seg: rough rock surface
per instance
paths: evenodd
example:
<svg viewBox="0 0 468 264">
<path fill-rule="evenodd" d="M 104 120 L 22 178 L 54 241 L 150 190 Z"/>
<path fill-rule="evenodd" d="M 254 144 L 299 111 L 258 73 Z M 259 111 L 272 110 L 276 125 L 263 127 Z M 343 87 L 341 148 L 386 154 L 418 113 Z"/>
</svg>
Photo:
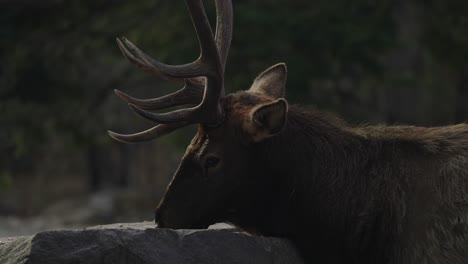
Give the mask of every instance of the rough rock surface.
<svg viewBox="0 0 468 264">
<path fill-rule="evenodd" d="M 62 230 L 41 232 L 32 236 L 8 238 L 0 239 L 0 263 L 45 263 L 49 264 L 86 263 L 150 263 L 154 264 L 213 263 L 219 263 L 286 264 L 303 263 L 296 251 L 289 241 L 281 239 L 253 236 L 233 230 L 225 229 L 217 230 L 213 229 L 203 230 L 181 230 L 159 229 L 149 222 L 128 224 L 117 224 L 93 227 L 80 230 Z"/>
</svg>

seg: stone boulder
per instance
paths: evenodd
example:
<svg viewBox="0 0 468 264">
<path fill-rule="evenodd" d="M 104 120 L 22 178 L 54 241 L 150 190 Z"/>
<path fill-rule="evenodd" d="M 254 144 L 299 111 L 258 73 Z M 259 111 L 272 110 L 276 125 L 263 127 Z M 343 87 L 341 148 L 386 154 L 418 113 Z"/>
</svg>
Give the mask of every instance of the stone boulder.
<svg viewBox="0 0 468 264">
<path fill-rule="evenodd" d="M 61 230 L 40 232 L 32 236 L 17 237 L 0 239 L 0 263 L 4 264 L 11 263 L 40 263 L 49 264 L 86 263 L 90 264 L 97 263 L 143 263 L 160 264 L 209 263 L 217 264 L 221 263 L 266 264 L 288 264 L 303 263 L 295 248 L 286 239 L 252 236 L 233 229 L 181 230 L 159 229 L 149 222 L 129 224 L 117 224 L 93 227 L 80 230 Z"/>
</svg>

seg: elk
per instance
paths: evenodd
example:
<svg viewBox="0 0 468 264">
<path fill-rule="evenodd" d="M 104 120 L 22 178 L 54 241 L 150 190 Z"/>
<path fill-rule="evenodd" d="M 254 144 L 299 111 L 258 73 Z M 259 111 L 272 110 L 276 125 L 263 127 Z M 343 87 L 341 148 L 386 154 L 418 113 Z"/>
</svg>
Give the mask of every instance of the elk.
<svg viewBox="0 0 468 264">
<path fill-rule="evenodd" d="M 117 39 L 118 46 L 126 58 L 144 70 L 166 79 L 183 81 L 185 85 L 179 90 L 163 97 L 143 100 L 134 98 L 120 91 L 114 91 L 138 114 L 156 123 L 154 127 L 142 132 L 126 135 L 109 132 L 111 137 L 124 143 L 136 143 L 154 139 L 191 124 L 198 124 L 198 131 L 188 147 L 179 167 L 155 213 L 155 220 L 160 228 L 205 228 L 216 222 L 229 222 L 245 230 L 259 235 L 285 237 L 294 243 L 308 263 L 468 263 L 468 125 L 462 124 L 443 127 L 383 126 L 351 126 L 335 116 L 316 110 L 289 105 L 285 98 L 287 70 L 284 63 L 276 64 L 258 75 L 249 89 L 224 95 L 224 73 L 232 35 L 233 17 L 232 3 L 228 0 L 216 0 L 216 30 L 214 35 L 201 0 L 186 0 L 187 6 L 198 37 L 201 53 L 196 61 L 182 65 L 168 65 L 153 59 L 125 38 Z M 153 112 L 170 106 L 193 105 L 166 113 Z"/>
</svg>

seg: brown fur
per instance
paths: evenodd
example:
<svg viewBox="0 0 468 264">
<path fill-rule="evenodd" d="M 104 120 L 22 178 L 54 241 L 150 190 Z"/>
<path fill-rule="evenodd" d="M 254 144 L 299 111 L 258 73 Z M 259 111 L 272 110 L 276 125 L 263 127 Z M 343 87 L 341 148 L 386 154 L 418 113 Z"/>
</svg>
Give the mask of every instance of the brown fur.
<svg viewBox="0 0 468 264">
<path fill-rule="evenodd" d="M 405 126 L 380 126 L 352 127 L 332 115 L 315 110 L 307 110 L 294 106 L 289 107 L 286 122 L 282 131 L 259 142 L 251 139 L 251 131 L 245 129 L 245 119 L 260 105 L 272 102 L 275 98 L 251 92 L 239 92 L 225 97 L 222 102 L 226 118 L 223 124 L 216 128 L 202 127 L 188 148 L 177 173 L 158 209 L 156 219 L 161 227 L 182 228 L 202 228 L 219 221 L 227 221 L 252 232 L 264 235 L 285 237 L 292 240 L 309 263 L 468 263 L 468 125 L 462 124 L 453 126 L 429 128 Z M 209 156 L 221 157 L 220 164 L 212 168 L 205 167 L 205 162 Z"/>
</svg>

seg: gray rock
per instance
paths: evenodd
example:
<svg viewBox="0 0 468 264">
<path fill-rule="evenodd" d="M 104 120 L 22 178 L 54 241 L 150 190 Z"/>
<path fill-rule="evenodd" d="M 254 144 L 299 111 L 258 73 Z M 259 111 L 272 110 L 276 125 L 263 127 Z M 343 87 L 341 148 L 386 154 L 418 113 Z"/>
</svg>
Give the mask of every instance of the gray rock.
<svg viewBox="0 0 468 264">
<path fill-rule="evenodd" d="M 175 230 L 155 228 L 153 224 L 149 222 L 142 223 L 117 224 L 87 228 L 80 230 L 62 230 L 41 232 L 32 236 L 0 239 L 0 263 L 45 263 L 49 264 L 86 263 L 149 263 L 153 264 L 218 263 L 286 264 L 303 263 L 295 249 L 289 241 L 283 239 L 253 236 L 230 229 L 217 230 L 213 229 L 203 230 Z"/>
</svg>

